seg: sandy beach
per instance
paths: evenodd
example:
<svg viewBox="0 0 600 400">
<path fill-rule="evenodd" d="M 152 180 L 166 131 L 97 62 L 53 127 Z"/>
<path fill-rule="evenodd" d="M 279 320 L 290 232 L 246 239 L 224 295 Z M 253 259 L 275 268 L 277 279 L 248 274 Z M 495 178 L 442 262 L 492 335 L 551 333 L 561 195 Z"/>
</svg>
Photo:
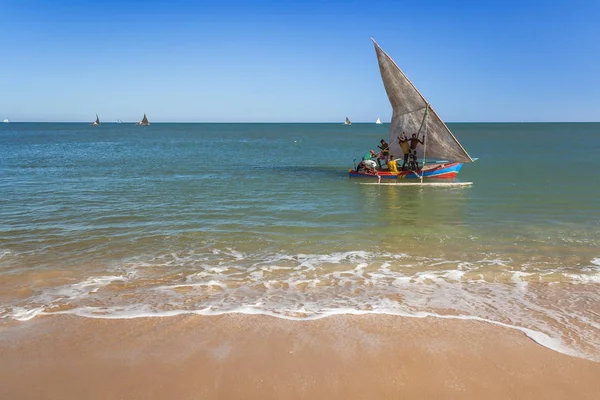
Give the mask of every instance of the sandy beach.
<svg viewBox="0 0 600 400">
<path fill-rule="evenodd" d="M 600 363 L 561 354 L 538 345 L 521 332 L 476 321 L 407 318 L 381 315 L 337 316 L 311 321 L 295 321 L 256 315 L 229 314 L 220 316 L 185 316 L 158 318 L 116 319 L 94 319 L 71 316 L 47 316 L 25 322 L 5 321 L 0 326 L 0 382 L 0 398 L 7 399 L 277 399 L 283 398 L 332 399 L 452 398 L 495 399 L 519 398 L 570 399 L 600 399 Z"/>
</svg>

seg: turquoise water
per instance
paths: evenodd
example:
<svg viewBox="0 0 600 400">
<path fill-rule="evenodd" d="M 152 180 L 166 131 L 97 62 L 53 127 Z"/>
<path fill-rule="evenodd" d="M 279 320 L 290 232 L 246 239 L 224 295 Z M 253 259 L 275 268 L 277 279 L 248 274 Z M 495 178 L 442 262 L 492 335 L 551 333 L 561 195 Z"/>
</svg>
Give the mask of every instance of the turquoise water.
<svg viewBox="0 0 600 400">
<path fill-rule="evenodd" d="M 465 164 L 457 179 L 472 186 L 443 188 L 364 185 L 367 180 L 347 178 L 347 169 L 387 136 L 388 124 L 154 124 L 146 128 L 125 124 L 104 124 L 97 128 L 82 124 L 13 123 L 0 125 L 0 317 L 24 320 L 46 313 L 67 312 L 88 316 L 117 317 L 181 313 L 261 312 L 296 318 L 311 318 L 338 312 L 384 312 L 405 315 L 457 315 L 484 319 L 542 333 L 540 341 L 552 348 L 594 359 L 600 359 L 600 183 L 600 124 L 450 124 L 450 128 L 477 163 Z"/>
</svg>

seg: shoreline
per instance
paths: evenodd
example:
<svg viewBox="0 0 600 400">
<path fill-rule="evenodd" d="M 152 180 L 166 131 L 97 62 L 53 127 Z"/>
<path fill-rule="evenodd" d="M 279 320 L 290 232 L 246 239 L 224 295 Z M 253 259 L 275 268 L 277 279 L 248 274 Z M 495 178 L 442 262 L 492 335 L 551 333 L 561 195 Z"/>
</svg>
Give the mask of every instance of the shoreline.
<svg viewBox="0 0 600 400">
<path fill-rule="evenodd" d="M 363 311 L 346 309 L 336 310 L 326 314 L 311 315 L 300 317 L 265 311 L 258 311 L 251 307 L 242 308 L 229 311 L 212 312 L 208 309 L 200 310 L 177 310 L 158 312 L 148 312 L 140 314 L 119 314 L 95 315 L 88 310 L 89 314 L 81 313 L 75 310 L 51 312 L 47 313 L 40 309 L 31 310 L 23 314 L 22 318 L 13 318 L 18 322 L 26 322 L 36 318 L 45 318 L 55 316 L 83 318 L 101 320 L 127 320 L 184 317 L 194 316 L 201 317 L 216 317 L 232 315 L 249 316 L 259 316 L 298 322 L 319 320 L 333 317 L 356 316 L 380 316 L 404 318 L 474 321 L 492 325 L 519 332 L 538 345 L 557 353 L 595 362 L 600 362 L 592 356 L 581 353 L 564 345 L 561 341 L 542 332 L 528 328 L 517 326 L 476 316 L 445 314 L 438 314 L 430 312 L 418 312 L 414 314 L 373 311 Z"/>
<path fill-rule="evenodd" d="M 158 318 L 106 319 L 62 315 L 37 317 L 27 322 L 0 321 L 0 380 L 6 382 L 0 389 L 0 397 L 26 399 L 43 398 L 86 399 L 105 398 L 376 398 L 512 398 L 591 399 L 600 397 L 600 363 L 563 354 L 537 344 L 522 332 L 487 322 L 452 318 L 411 318 L 382 314 L 336 315 L 318 319 L 298 321 L 262 315 L 227 314 L 218 316 L 184 315 Z"/>
</svg>

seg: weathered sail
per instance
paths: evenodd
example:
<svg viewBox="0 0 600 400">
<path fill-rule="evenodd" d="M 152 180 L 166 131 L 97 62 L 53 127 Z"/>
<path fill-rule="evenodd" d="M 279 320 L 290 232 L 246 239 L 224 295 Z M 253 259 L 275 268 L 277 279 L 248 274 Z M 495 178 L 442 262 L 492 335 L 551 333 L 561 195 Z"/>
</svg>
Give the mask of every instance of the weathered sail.
<svg viewBox="0 0 600 400">
<path fill-rule="evenodd" d="M 426 133 L 426 159 L 443 159 L 458 162 L 472 162 L 473 160 L 422 95 L 394 62 L 389 55 L 382 50 L 376 42 L 372 39 L 375 47 L 381 75 L 393 112 L 389 135 L 390 153 L 399 158 L 403 156 L 397 137 L 404 131 L 409 138 L 415 133 L 421 139 Z M 416 148 L 419 159 L 423 157 L 424 146 L 420 145 Z"/>
<path fill-rule="evenodd" d="M 97 117 L 95 122 L 96 124 L 100 124 L 99 118 L 97 113 L 96 115 Z"/>
</svg>

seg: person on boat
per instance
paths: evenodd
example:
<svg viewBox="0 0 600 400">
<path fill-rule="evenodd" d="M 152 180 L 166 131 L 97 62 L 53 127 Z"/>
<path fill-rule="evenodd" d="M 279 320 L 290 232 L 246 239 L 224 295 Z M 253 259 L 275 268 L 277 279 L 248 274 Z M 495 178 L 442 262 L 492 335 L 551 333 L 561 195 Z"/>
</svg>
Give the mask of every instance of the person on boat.
<svg viewBox="0 0 600 400">
<path fill-rule="evenodd" d="M 366 171 L 367 172 L 372 173 L 375 171 L 376 163 L 373 159 L 377 159 L 377 154 L 372 150 L 370 150 L 369 153 L 365 154 L 362 159 L 357 168 L 357 172 L 359 172 L 361 168 L 365 169 Z"/>
<path fill-rule="evenodd" d="M 406 133 L 403 131 L 401 136 L 398 136 L 398 141 L 404 155 L 403 164 L 401 170 L 404 170 L 407 164 L 409 164 L 408 159 L 409 161 L 410 149 L 410 145 L 406 136 Z"/>
<path fill-rule="evenodd" d="M 393 173 L 397 173 L 398 172 L 397 167 L 397 160 L 395 160 L 393 155 L 391 155 L 389 156 L 389 160 L 387 163 L 388 171 Z"/>
<path fill-rule="evenodd" d="M 425 135 L 423 135 L 423 141 L 419 140 L 416 134 L 412 134 L 412 137 L 408 140 L 410 144 L 410 160 L 409 167 L 410 169 L 412 165 L 412 169 L 416 170 L 418 169 L 418 165 L 417 154 L 416 149 L 418 144 L 424 145 L 425 137 Z"/>
<path fill-rule="evenodd" d="M 377 146 L 381 151 L 378 156 L 377 161 L 378 164 L 380 169 L 382 168 L 381 161 L 379 160 L 384 160 L 386 164 L 387 164 L 389 157 L 389 144 L 386 143 L 384 139 L 381 139 L 380 144 L 381 142 L 381 146 Z"/>
</svg>

